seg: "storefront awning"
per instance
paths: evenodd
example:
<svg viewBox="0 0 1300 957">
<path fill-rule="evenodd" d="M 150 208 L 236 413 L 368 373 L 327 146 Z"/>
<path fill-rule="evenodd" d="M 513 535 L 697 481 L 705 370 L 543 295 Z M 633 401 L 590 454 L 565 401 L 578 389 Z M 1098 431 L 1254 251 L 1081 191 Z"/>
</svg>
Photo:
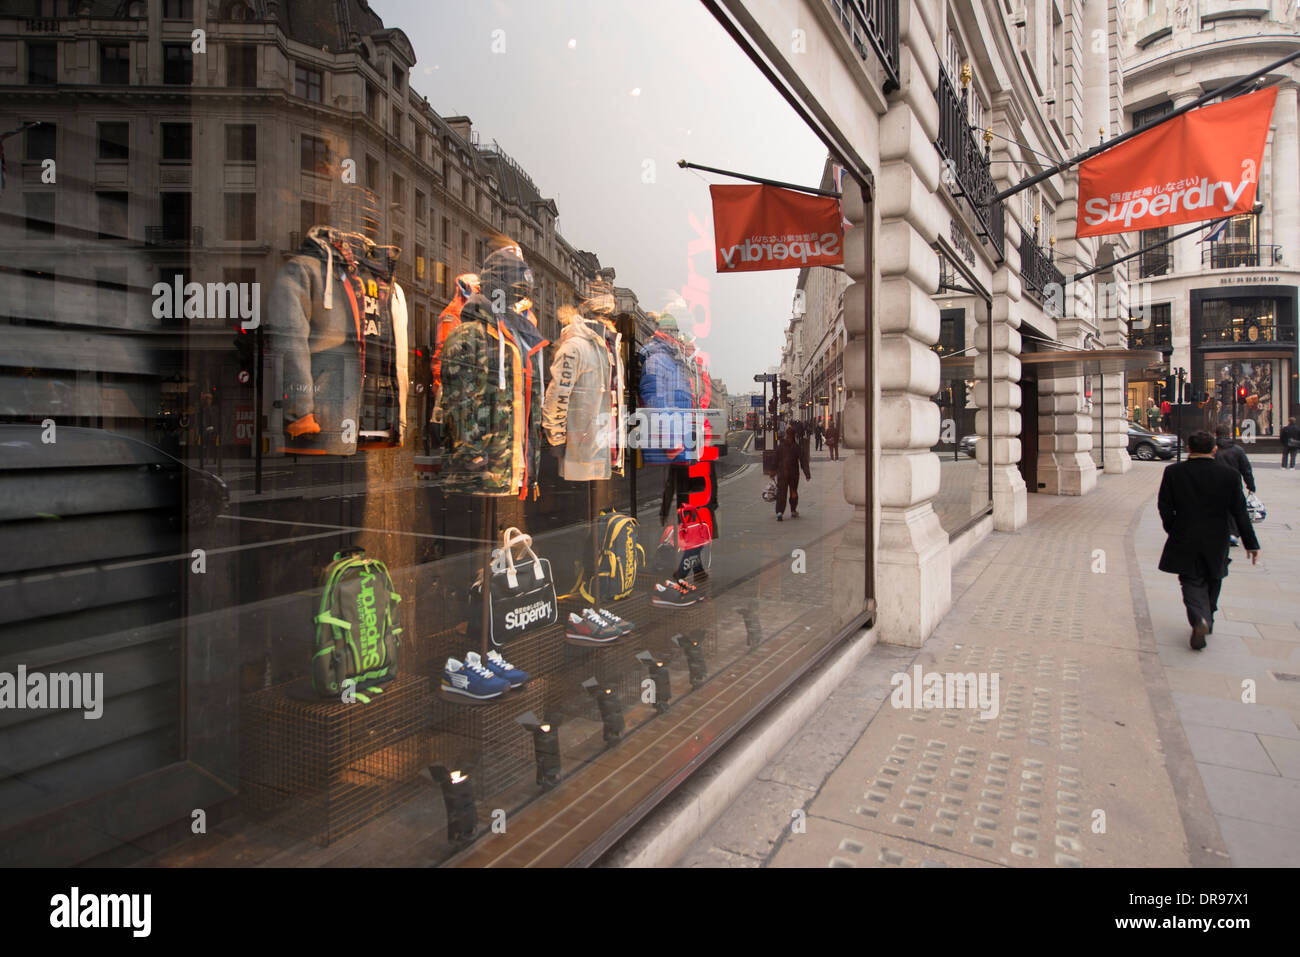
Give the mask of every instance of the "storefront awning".
<svg viewBox="0 0 1300 957">
<path fill-rule="evenodd" d="M 1086 351 L 1062 350 L 1025 353 L 1019 357 L 1026 370 L 1032 370 L 1039 379 L 1066 378 L 1089 375 L 1106 375 L 1140 371 L 1152 366 L 1164 366 L 1164 357 L 1160 350 L 1140 350 L 1116 348 Z M 975 357 L 971 354 L 941 358 L 941 366 L 945 375 L 973 374 Z"/>
</svg>

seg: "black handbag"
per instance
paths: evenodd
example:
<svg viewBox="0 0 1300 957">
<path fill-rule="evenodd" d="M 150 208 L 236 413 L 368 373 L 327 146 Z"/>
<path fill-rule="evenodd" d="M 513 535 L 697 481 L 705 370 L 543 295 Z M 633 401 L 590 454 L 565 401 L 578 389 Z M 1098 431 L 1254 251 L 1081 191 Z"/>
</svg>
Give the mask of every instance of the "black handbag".
<svg viewBox="0 0 1300 957">
<path fill-rule="evenodd" d="M 500 647 L 525 635 L 533 633 L 558 621 L 558 604 L 550 562 L 537 556 L 531 548 L 532 538 L 512 526 L 504 531 L 502 547 L 494 552 L 489 583 L 489 610 L 488 635 L 493 645 Z M 482 632 L 482 584 L 481 575 L 469 588 L 468 638 L 472 639 Z"/>
</svg>

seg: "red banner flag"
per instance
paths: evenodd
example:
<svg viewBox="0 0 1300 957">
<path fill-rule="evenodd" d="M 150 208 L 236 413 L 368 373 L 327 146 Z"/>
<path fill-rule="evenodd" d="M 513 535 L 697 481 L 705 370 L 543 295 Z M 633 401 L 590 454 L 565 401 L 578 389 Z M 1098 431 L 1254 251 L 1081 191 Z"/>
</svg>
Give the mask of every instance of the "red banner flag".
<svg viewBox="0 0 1300 957">
<path fill-rule="evenodd" d="M 721 273 L 798 268 L 809 266 L 843 264 L 843 235 L 839 199 L 764 185 L 712 185 L 710 189 L 713 208 L 717 271 Z"/>
<path fill-rule="evenodd" d="M 1081 163 L 1079 174 L 1079 216 L 1076 235 L 1082 237 L 1134 231 L 1218 218 L 1253 209 L 1261 161 L 1278 89 L 1274 87 L 1188 112 Z"/>
</svg>

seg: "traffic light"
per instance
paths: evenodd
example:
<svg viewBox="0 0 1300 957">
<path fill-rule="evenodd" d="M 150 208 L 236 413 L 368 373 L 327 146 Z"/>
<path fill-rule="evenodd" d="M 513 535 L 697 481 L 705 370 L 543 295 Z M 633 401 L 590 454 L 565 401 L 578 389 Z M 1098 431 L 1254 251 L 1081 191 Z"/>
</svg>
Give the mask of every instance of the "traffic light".
<svg viewBox="0 0 1300 957">
<path fill-rule="evenodd" d="M 780 395 L 780 400 L 782 404 L 786 404 L 791 401 L 790 386 L 789 380 L 783 380 L 785 379 L 779 381 Z"/>
<path fill-rule="evenodd" d="M 238 359 L 239 371 L 239 382 L 246 384 L 251 383 L 254 366 L 254 354 L 255 348 L 252 335 L 241 329 L 235 336 L 233 340 Z"/>
<path fill-rule="evenodd" d="M 777 410 L 777 400 L 774 395 L 768 402 L 768 411 L 770 415 L 775 415 Z"/>
<path fill-rule="evenodd" d="M 1238 387 L 1237 391 L 1237 395 L 1238 399 L 1243 401 L 1247 398 L 1248 394 L 1248 388 L 1243 385 Z"/>
</svg>

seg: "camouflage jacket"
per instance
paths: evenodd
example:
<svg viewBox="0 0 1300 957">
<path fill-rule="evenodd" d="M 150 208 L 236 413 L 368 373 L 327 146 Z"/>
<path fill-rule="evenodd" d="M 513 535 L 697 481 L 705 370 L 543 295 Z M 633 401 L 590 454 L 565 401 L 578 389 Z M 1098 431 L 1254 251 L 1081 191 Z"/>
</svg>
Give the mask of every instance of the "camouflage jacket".
<svg viewBox="0 0 1300 957">
<path fill-rule="evenodd" d="M 511 312 L 496 317 L 487 298 L 479 293 L 466 302 L 459 324 L 448 333 L 441 355 L 442 401 L 447 452 L 443 460 L 442 475 L 444 490 L 451 493 L 526 497 L 530 490 L 536 490 L 540 451 L 540 428 L 545 382 L 543 351 L 548 342 L 527 320 Z"/>
</svg>

